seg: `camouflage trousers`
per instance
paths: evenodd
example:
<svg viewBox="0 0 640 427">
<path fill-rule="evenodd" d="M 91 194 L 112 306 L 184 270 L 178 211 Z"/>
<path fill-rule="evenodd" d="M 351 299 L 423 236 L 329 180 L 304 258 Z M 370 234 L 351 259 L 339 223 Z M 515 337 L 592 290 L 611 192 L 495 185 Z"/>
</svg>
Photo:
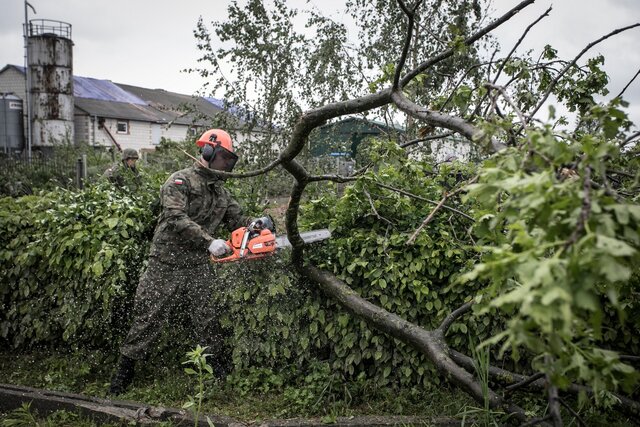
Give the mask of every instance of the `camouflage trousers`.
<svg viewBox="0 0 640 427">
<path fill-rule="evenodd" d="M 158 343 L 166 325 L 174 317 L 187 318 L 183 336 L 192 349 L 197 344 L 209 346 L 208 352 L 218 358 L 222 357 L 222 349 L 225 336 L 218 323 L 218 316 L 221 309 L 215 305 L 213 297 L 217 282 L 208 264 L 192 266 L 174 265 L 163 262 L 156 257 L 151 256 L 146 271 L 141 277 L 136 292 L 134 307 L 134 318 L 128 334 L 120 350 L 121 354 L 136 360 L 144 359 Z"/>
</svg>

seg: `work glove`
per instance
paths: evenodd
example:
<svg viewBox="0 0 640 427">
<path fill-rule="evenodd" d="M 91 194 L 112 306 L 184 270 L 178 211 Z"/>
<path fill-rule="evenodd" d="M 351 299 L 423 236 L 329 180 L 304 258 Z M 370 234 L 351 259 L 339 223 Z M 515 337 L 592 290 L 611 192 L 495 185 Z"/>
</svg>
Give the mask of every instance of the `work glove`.
<svg viewBox="0 0 640 427">
<path fill-rule="evenodd" d="M 214 239 L 211 243 L 208 248 L 208 250 L 212 255 L 217 256 L 221 256 L 225 254 L 231 250 L 225 241 L 221 239 Z"/>
<path fill-rule="evenodd" d="M 253 219 L 252 223 L 253 221 L 255 224 L 256 228 L 261 230 L 264 229 L 268 229 L 274 233 L 276 232 L 275 224 L 271 216 L 267 215 L 262 217 Z"/>
</svg>

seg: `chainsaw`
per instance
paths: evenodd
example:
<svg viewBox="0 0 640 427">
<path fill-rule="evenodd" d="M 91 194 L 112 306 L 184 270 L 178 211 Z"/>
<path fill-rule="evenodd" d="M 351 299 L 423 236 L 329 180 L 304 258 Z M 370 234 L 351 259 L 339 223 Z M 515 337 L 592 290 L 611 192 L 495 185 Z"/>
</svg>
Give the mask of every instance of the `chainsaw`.
<svg viewBox="0 0 640 427">
<path fill-rule="evenodd" d="M 246 259 L 259 259 L 273 254 L 276 250 L 292 246 L 286 235 L 276 236 L 270 229 L 257 227 L 255 222 L 246 227 L 241 227 L 235 230 L 231 234 L 231 238 L 226 243 L 232 252 L 231 255 L 221 258 L 217 258 L 211 255 L 212 262 L 218 263 L 231 262 Z M 327 239 L 332 235 L 328 229 L 317 230 L 299 233 L 304 243 L 311 243 Z"/>
</svg>

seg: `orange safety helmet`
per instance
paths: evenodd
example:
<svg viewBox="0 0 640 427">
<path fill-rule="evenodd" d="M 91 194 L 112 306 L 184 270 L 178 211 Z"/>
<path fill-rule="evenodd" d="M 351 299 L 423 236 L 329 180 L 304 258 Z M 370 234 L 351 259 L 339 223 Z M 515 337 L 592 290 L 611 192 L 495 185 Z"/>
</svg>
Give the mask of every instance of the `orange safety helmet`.
<svg viewBox="0 0 640 427">
<path fill-rule="evenodd" d="M 230 152 L 233 152 L 232 141 L 230 135 L 225 131 L 221 129 L 210 129 L 203 133 L 201 137 L 196 141 L 197 146 L 201 148 L 208 144 L 214 147 L 220 146 L 224 148 Z"/>
</svg>

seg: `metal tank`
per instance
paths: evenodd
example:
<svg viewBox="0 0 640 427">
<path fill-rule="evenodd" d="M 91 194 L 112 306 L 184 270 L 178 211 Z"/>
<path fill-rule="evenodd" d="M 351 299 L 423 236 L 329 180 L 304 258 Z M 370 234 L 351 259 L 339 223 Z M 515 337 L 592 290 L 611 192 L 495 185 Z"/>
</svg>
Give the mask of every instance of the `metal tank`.
<svg viewBox="0 0 640 427">
<path fill-rule="evenodd" d="M 22 151 L 24 145 L 23 120 L 23 102 L 18 96 L 11 94 L 0 94 L 0 153 L 9 154 Z"/>
<path fill-rule="evenodd" d="M 29 20 L 28 53 L 28 72 L 29 76 L 28 89 L 30 94 L 31 116 L 32 147 L 50 147 L 54 145 L 67 143 L 72 144 L 74 140 L 74 109 L 73 86 L 71 25 L 64 22 L 48 20 Z"/>
</svg>

